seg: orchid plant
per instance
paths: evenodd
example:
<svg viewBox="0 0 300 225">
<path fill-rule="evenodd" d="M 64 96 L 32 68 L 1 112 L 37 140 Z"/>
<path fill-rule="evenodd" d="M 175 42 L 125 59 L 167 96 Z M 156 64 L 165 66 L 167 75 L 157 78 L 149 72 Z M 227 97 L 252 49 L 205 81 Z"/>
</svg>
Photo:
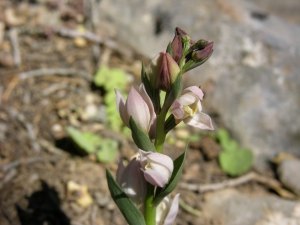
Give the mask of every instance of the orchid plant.
<svg viewBox="0 0 300 225">
<path fill-rule="evenodd" d="M 138 156 L 132 159 L 126 167 L 120 159 L 115 180 L 109 171 L 106 170 L 108 186 L 112 197 L 128 223 L 132 225 L 170 225 L 175 221 L 179 206 L 179 194 L 175 195 L 171 202 L 171 194 L 178 182 L 184 165 L 187 149 L 177 158 L 173 161 L 168 155 L 163 154 L 163 147 L 167 133 L 182 121 L 189 125 L 200 129 L 213 130 L 211 118 L 207 114 L 203 113 L 201 103 L 204 95 L 201 89 L 195 85 L 182 90 L 182 74 L 204 63 L 211 55 L 213 51 L 213 42 L 202 40 L 192 41 L 186 32 L 177 27 L 173 41 L 168 44 L 165 52 L 161 52 L 154 57 L 150 64 L 147 73 L 142 63 L 141 79 L 142 83 L 137 91 L 132 86 L 126 100 L 119 90 L 115 90 L 117 107 L 122 121 L 131 130 L 133 139 L 139 150 Z M 165 99 L 161 103 L 160 96 L 161 91 L 166 92 Z"/>
</svg>

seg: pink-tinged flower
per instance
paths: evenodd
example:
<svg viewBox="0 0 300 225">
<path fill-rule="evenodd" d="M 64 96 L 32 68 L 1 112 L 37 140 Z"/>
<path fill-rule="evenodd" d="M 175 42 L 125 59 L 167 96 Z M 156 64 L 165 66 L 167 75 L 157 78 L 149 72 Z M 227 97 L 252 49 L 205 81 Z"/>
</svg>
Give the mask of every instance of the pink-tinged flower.
<svg viewBox="0 0 300 225">
<path fill-rule="evenodd" d="M 179 206 L 179 198 L 180 194 L 176 194 L 171 204 L 169 196 L 165 197 L 156 208 L 156 225 L 172 225 L 177 215 Z"/>
<path fill-rule="evenodd" d="M 142 205 L 145 199 L 146 194 L 147 190 L 146 181 L 144 177 L 143 173 L 141 170 L 141 166 L 140 161 L 135 158 L 133 158 L 127 166 L 125 168 L 121 159 L 119 160 L 117 172 L 116 176 L 116 180 L 117 182 L 129 198 L 139 207 Z"/>
<path fill-rule="evenodd" d="M 201 89 L 196 86 L 192 86 L 183 90 L 182 95 L 176 100 L 174 102 L 171 107 L 171 112 L 174 116 L 177 123 L 181 122 L 182 121 L 187 124 L 194 127 L 202 129 L 212 130 L 214 129 L 212 123 L 211 118 L 206 114 L 202 112 L 202 108 L 200 100 L 202 100 L 204 95 Z"/>
<path fill-rule="evenodd" d="M 155 56 L 152 60 L 149 69 L 149 79 L 151 84 L 153 88 L 156 88 L 164 91 L 168 91 L 171 89 L 172 85 L 175 81 L 180 72 L 180 68 L 176 62 L 169 53 L 163 52 L 161 52 Z"/>
<path fill-rule="evenodd" d="M 131 87 L 127 100 L 125 100 L 122 94 L 116 88 L 115 91 L 117 96 L 116 101 L 118 110 L 121 118 L 125 125 L 129 128 L 129 120 L 131 115 L 137 125 L 144 133 L 149 134 L 150 138 L 154 138 L 155 134 L 156 116 L 152 102 L 145 89 L 144 84 L 140 84 L 139 91 L 137 91 L 132 87 Z"/>
<path fill-rule="evenodd" d="M 142 150 L 139 150 L 140 157 L 140 161 L 141 165 L 146 181 L 155 186 L 164 187 L 169 181 L 173 171 L 174 166 L 172 160 L 169 156 L 162 154 L 154 152 L 146 152 Z"/>
</svg>

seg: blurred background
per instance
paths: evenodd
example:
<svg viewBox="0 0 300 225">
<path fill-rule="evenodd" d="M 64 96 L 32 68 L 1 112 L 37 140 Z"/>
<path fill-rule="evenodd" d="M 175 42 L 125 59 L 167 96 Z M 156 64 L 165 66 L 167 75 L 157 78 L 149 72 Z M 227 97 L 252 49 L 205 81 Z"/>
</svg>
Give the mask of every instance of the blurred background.
<svg viewBox="0 0 300 225">
<path fill-rule="evenodd" d="M 300 192 L 300 88 L 300 2 L 296 0 L 279 1 L 255 0 L 168 0 L 164 1 L 128 0 L 124 1 L 108 0 L 0 0 L 0 213 L 0 224 L 126 224 L 110 197 L 106 186 L 105 167 L 116 172 L 118 156 L 127 161 L 137 150 L 131 139 L 129 130 L 123 127 L 116 110 L 114 87 L 126 93 L 131 85 L 137 87 L 140 83 L 141 59 L 147 65 L 158 52 L 165 51 L 167 44 L 173 39 L 175 27 L 179 27 L 188 33 L 192 40 L 206 39 L 214 42 L 214 52 L 206 63 L 184 75 L 184 86 L 198 85 L 204 92 L 203 111 L 212 117 L 216 132 L 201 132 L 181 125 L 169 135 L 166 151 L 175 158 L 183 151 L 186 141 L 190 139 L 190 149 L 182 178 L 183 185 L 178 187 L 182 200 L 176 224 L 226 224 L 230 225 L 275 224 L 300 224 L 299 196 Z M 252 151 L 246 156 L 240 153 L 229 160 L 229 167 L 220 163 L 220 153 L 226 149 Z M 234 181 L 229 190 L 225 180 L 244 178 Z M 222 183 L 216 190 L 212 183 Z"/>
</svg>

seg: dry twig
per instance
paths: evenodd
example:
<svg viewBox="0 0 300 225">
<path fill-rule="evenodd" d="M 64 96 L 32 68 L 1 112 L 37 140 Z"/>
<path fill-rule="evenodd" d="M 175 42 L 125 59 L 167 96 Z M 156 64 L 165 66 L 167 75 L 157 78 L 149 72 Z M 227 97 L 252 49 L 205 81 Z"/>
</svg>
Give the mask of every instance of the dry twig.
<svg viewBox="0 0 300 225">
<path fill-rule="evenodd" d="M 7 174 L 6 174 L 2 180 L 0 180 L 0 188 L 1 190 L 4 184 L 9 182 L 11 180 L 17 175 L 17 170 L 15 169 L 10 170 Z"/>
<path fill-rule="evenodd" d="M 21 123 L 24 125 L 27 131 L 28 136 L 30 139 L 32 143 L 33 150 L 36 152 L 39 152 L 40 150 L 40 146 L 38 142 L 37 141 L 36 133 L 35 132 L 32 124 L 26 120 L 25 116 L 19 112 L 15 109 L 13 108 L 9 108 L 8 110 L 10 115 L 15 118 Z"/>
<path fill-rule="evenodd" d="M 259 183 L 263 184 L 270 188 L 274 190 L 280 195 L 285 198 L 291 199 L 295 199 L 296 197 L 295 195 L 288 191 L 283 188 L 280 182 L 272 178 L 266 177 L 257 173 L 254 172 L 250 172 L 250 173 L 234 179 L 226 180 L 222 182 L 213 184 L 206 184 L 202 185 L 194 184 L 183 183 L 179 183 L 179 187 L 185 189 L 193 191 L 205 192 L 210 191 L 214 191 L 230 187 L 233 187 L 244 184 L 251 181 L 255 181 Z"/>
<path fill-rule="evenodd" d="M 19 66 L 21 63 L 20 49 L 19 44 L 18 34 L 18 30 L 15 28 L 11 28 L 9 32 L 9 36 L 12 47 L 13 52 L 14 64 L 15 66 Z"/>
<path fill-rule="evenodd" d="M 54 146 L 48 141 L 44 139 L 40 138 L 38 140 L 39 144 L 49 152 L 56 155 L 62 156 L 66 156 L 69 154 L 60 149 L 55 147 L 56 146 Z"/>
<path fill-rule="evenodd" d="M 2 166 L 1 170 L 3 171 L 1 172 L 7 172 L 7 171 L 17 167 L 23 164 L 28 164 L 40 162 L 46 162 L 50 161 L 51 162 L 55 162 L 59 160 L 61 158 L 55 157 L 45 157 L 37 156 L 39 157 L 34 157 L 24 158 L 18 159 L 12 162 L 6 164 Z"/>
<path fill-rule="evenodd" d="M 53 68 L 55 69 L 49 68 L 40 68 L 42 69 L 38 69 L 20 73 L 19 76 L 20 79 L 26 79 L 34 77 L 45 76 L 53 75 L 66 76 L 78 75 L 78 76 L 83 78 L 89 82 L 92 82 L 93 78 L 91 75 L 84 71 L 77 70 L 73 69 L 65 68 Z"/>
</svg>

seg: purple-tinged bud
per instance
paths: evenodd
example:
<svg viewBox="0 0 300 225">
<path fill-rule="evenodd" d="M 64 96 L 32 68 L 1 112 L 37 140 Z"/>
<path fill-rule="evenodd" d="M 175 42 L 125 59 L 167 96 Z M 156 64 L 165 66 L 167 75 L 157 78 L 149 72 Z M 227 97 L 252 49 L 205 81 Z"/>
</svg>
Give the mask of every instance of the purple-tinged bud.
<svg viewBox="0 0 300 225">
<path fill-rule="evenodd" d="M 126 194 L 138 207 L 142 205 L 145 199 L 146 194 L 147 190 L 147 185 L 142 171 L 141 170 L 141 166 L 140 161 L 135 158 L 133 158 L 127 166 L 128 167 L 124 167 L 122 160 L 119 160 L 119 162 L 116 176 L 116 180 L 117 182 Z"/>
<path fill-rule="evenodd" d="M 179 206 L 179 198 L 180 194 L 176 194 L 171 204 L 169 196 L 166 196 L 160 203 L 157 207 L 156 210 L 156 224 L 172 225 L 177 215 Z"/>
<path fill-rule="evenodd" d="M 175 34 L 181 36 L 187 36 L 187 33 L 185 31 L 178 27 L 176 27 L 175 30 Z"/>
<path fill-rule="evenodd" d="M 209 43 L 202 48 L 197 49 L 192 52 L 192 57 L 193 61 L 198 62 L 202 61 L 206 59 L 210 56 L 213 51 L 213 46 L 214 42 L 211 42 Z"/>
<path fill-rule="evenodd" d="M 171 88 L 176 79 L 180 72 L 180 68 L 176 62 L 169 53 L 163 52 L 161 52 L 155 56 L 151 62 L 149 69 L 149 79 L 152 86 L 154 88 L 165 91 L 170 91 Z"/>
<path fill-rule="evenodd" d="M 178 64 L 182 57 L 183 53 L 182 39 L 181 39 L 180 35 L 175 35 L 173 40 L 171 44 L 172 56 L 173 58 L 176 62 Z"/>
<path fill-rule="evenodd" d="M 142 169 L 143 170 L 146 181 L 155 186 L 164 187 L 169 181 L 173 171 L 174 167 L 172 159 L 168 156 L 163 154 L 150 152 L 146 152 L 142 150 L 139 150 L 140 156 L 140 161 Z"/>
</svg>

